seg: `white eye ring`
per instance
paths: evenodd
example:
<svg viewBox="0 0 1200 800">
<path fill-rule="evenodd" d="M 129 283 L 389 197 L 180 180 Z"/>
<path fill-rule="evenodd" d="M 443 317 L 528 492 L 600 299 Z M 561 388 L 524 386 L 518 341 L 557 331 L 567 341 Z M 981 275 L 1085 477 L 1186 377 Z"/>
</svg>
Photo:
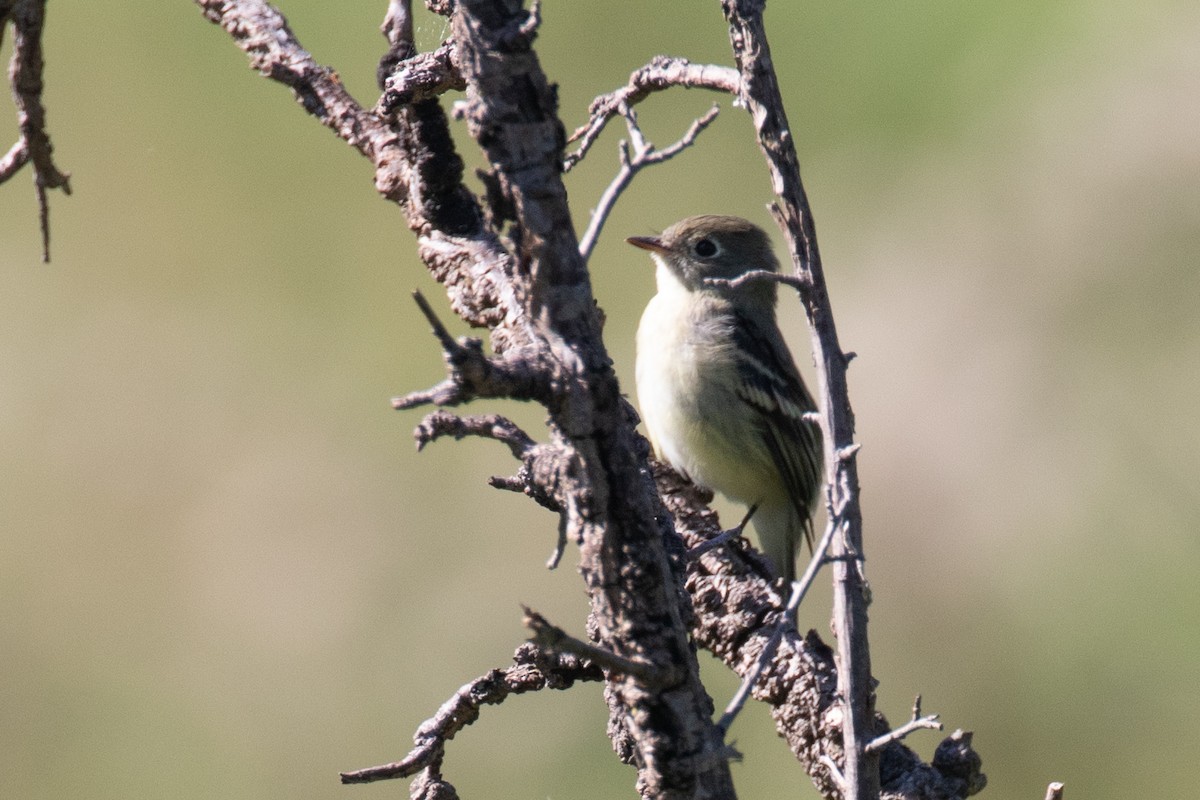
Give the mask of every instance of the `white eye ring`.
<svg viewBox="0 0 1200 800">
<path fill-rule="evenodd" d="M 698 257 L 707 259 L 717 256 L 721 251 L 719 244 L 709 237 L 704 237 L 695 242 L 692 246 L 692 252 Z"/>
</svg>

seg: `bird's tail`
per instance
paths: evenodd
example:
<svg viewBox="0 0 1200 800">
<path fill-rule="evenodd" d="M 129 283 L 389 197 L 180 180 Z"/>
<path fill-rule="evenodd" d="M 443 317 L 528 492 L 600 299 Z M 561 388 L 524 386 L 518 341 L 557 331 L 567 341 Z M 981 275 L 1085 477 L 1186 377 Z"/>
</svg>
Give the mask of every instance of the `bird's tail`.
<svg viewBox="0 0 1200 800">
<path fill-rule="evenodd" d="M 796 559 L 799 554 L 801 541 L 807 541 L 810 552 L 813 546 L 811 524 L 807 515 L 800 515 L 791 502 L 775 504 L 761 504 L 752 518 L 758 536 L 760 548 L 773 564 L 777 573 L 790 583 L 796 579 Z"/>
</svg>

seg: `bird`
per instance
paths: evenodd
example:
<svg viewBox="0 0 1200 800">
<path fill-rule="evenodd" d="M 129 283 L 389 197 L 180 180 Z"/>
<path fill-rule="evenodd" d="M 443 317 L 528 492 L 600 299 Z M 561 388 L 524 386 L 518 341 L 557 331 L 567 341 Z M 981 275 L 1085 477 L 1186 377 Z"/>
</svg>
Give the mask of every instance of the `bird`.
<svg viewBox="0 0 1200 800">
<path fill-rule="evenodd" d="M 768 279 L 749 279 L 735 286 L 728 283 L 754 270 L 779 271 L 769 235 L 751 222 L 735 216 L 705 215 L 683 218 L 657 236 L 627 237 L 627 243 L 649 252 L 656 266 L 657 292 L 645 307 L 636 336 L 636 388 L 640 412 L 655 456 L 698 485 L 711 489 L 748 508 L 762 549 L 782 579 L 794 581 L 799 544 L 803 538 L 812 549 L 812 515 L 823 472 L 822 437 L 814 412 L 816 407 L 778 327 L 776 313 L 777 283 Z"/>
</svg>

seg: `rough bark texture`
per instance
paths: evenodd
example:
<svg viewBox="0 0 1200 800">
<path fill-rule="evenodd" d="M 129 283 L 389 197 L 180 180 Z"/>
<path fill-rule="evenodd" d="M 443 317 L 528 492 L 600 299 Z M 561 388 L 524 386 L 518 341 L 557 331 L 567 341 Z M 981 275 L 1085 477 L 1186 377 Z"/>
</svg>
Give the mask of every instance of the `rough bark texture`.
<svg viewBox="0 0 1200 800">
<path fill-rule="evenodd" d="M 825 797 L 842 797 L 841 786 L 828 765 L 843 763 L 842 710 L 834 652 L 814 630 L 802 636 L 792 628 L 785 632 L 771 664 L 754 685 L 753 698 L 770 705 L 777 729 Z M 785 610 L 785 603 L 762 556 L 749 548 L 744 540 L 736 540 L 728 546 L 712 550 L 689 562 L 686 584 L 695 608 L 694 634 L 698 645 L 714 654 L 741 677 L 751 673 Z M 979 757 L 970 747 L 971 734 L 957 731 L 939 745 L 932 765 L 924 764 L 915 752 L 896 740 L 879 750 L 883 800 L 947 800 L 975 795 L 986 784 Z M 664 466 L 654 465 L 659 489 L 687 547 L 694 548 L 721 532 L 714 513 L 705 506 L 708 496 Z M 890 729 L 887 719 L 875 713 L 867 736 L 881 735 Z"/>
<path fill-rule="evenodd" d="M 514 218 L 509 234 L 514 247 L 514 276 L 525 280 L 521 321 L 529 339 L 524 355 L 540 367 L 553 436 L 577 471 L 562 482 L 569 536 L 581 545 L 581 570 L 592 602 L 592 630 L 598 643 L 621 657 L 651 665 L 672 676 L 659 687 L 627 676 L 611 675 L 607 685 L 612 727 L 633 745 L 621 754 L 639 767 L 639 790 L 648 797 L 729 797 L 734 796 L 719 734 L 711 722 L 712 705 L 698 677 L 698 666 L 687 635 L 687 608 L 664 548 L 661 507 L 637 450 L 630 411 L 623 401 L 600 335 L 601 322 L 574 234 L 561 175 L 565 135 L 557 114 L 556 100 L 531 47 L 530 18 L 517 2 L 459 2 L 451 21 L 460 51 L 459 67 L 467 83 L 466 121 L 491 164 L 493 182 Z"/>
</svg>

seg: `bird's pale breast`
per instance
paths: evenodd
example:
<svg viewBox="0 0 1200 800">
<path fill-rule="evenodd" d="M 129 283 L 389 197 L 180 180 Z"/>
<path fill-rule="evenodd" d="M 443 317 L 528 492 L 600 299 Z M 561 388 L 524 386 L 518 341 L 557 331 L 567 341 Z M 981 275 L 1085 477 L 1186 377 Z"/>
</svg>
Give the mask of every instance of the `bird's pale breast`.
<svg viewBox="0 0 1200 800">
<path fill-rule="evenodd" d="M 763 447 L 746 446 L 761 434 L 753 428 L 753 416 L 743 413 L 742 400 L 736 393 L 739 385 L 730 315 L 712 314 L 713 309 L 698 305 L 676 281 L 660 281 L 659 293 L 649 302 L 638 330 L 636 371 L 639 407 L 656 455 L 701 485 L 719 491 L 735 501 L 750 504 L 786 495 L 775 464 L 755 458 L 755 453 L 767 455 Z M 724 302 L 714 297 L 712 303 Z"/>
</svg>

